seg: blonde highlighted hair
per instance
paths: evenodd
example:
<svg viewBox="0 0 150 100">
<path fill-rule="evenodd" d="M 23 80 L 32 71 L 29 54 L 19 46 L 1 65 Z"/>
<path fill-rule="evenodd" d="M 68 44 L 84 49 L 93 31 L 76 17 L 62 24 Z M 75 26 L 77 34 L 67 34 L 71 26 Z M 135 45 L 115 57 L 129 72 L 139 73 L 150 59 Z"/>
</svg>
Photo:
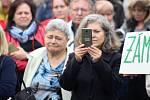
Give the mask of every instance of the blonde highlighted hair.
<svg viewBox="0 0 150 100">
<path fill-rule="evenodd" d="M 5 36 L 5 32 L 4 32 L 2 27 L 0 25 L 0 56 L 3 55 L 9 54 L 8 53 L 8 44 Z"/>
</svg>

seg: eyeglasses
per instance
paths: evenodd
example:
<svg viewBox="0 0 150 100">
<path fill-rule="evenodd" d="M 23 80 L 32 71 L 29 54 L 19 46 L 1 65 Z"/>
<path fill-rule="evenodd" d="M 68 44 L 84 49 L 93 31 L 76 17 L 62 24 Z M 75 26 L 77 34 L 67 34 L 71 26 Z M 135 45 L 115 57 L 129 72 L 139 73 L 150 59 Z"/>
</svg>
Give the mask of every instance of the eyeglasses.
<svg viewBox="0 0 150 100">
<path fill-rule="evenodd" d="M 80 12 L 78 11 L 85 13 L 89 11 L 88 9 L 82 8 L 73 8 L 75 9 L 71 9 L 75 12 Z"/>
</svg>

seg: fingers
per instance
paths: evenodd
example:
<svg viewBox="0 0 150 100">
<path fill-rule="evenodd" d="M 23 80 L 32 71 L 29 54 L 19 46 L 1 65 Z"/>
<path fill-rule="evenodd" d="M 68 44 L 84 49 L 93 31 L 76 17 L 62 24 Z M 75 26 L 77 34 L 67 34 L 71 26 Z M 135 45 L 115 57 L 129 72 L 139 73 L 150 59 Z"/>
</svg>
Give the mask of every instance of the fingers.
<svg viewBox="0 0 150 100">
<path fill-rule="evenodd" d="M 92 60 L 96 61 L 101 57 L 102 53 L 102 51 L 96 47 L 93 46 L 89 47 L 84 47 L 84 44 L 83 44 L 79 45 L 79 46 L 75 48 L 75 56 L 78 61 L 81 61 L 83 56 L 87 53 L 89 53 L 91 55 L 92 59 Z"/>
<path fill-rule="evenodd" d="M 88 48 L 86 48 L 85 49 L 84 44 L 83 44 L 79 45 L 79 46 L 75 48 L 75 56 L 78 61 L 81 61 L 83 56 L 84 56 L 85 53 L 86 55 Z"/>
<path fill-rule="evenodd" d="M 99 51 L 100 50 L 95 47 L 88 47 L 88 53 L 93 54 L 91 55 L 96 55 Z"/>
<path fill-rule="evenodd" d="M 96 47 L 92 46 L 88 48 L 88 52 L 91 56 L 93 59 L 94 60 L 96 60 L 100 58 L 102 54 L 102 51 Z"/>
<path fill-rule="evenodd" d="M 9 55 L 16 59 L 20 60 L 24 60 L 27 59 L 28 52 L 27 54 L 26 50 L 25 52 L 23 48 L 17 48 L 20 50 L 10 53 Z"/>
<path fill-rule="evenodd" d="M 15 57 L 15 54 L 16 56 L 18 51 L 14 51 L 16 52 L 13 52 L 9 54 L 10 56 Z"/>
<path fill-rule="evenodd" d="M 81 54 L 85 54 L 87 51 L 87 49 L 85 48 L 77 48 L 76 50 L 75 48 L 75 53 L 78 54 L 83 55 Z"/>
<path fill-rule="evenodd" d="M 92 55 L 93 56 L 101 55 L 102 51 L 95 47 L 89 47 L 88 49 L 88 53 Z"/>
</svg>

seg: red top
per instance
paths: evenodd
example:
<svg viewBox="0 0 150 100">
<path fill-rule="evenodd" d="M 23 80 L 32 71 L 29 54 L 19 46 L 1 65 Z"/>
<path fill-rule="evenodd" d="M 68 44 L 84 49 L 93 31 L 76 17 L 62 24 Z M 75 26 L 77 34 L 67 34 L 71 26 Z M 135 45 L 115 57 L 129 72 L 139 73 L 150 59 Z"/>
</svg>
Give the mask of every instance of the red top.
<svg viewBox="0 0 150 100">
<path fill-rule="evenodd" d="M 35 36 L 35 39 L 44 46 L 44 39 L 45 27 L 44 29 L 43 25 L 39 25 L 38 28 L 37 32 Z M 7 32 L 6 31 L 6 36 L 8 43 L 12 43 L 13 44 L 17 47 L 21 45 L 20 44 L 18 40 L 14 38 Z M 20 60 L 14 59 L 16 62 L 18 70 L 23 71 L 25 69 L 27 62 L 27 60 Z"/>
<path fill-rule="evenodd" d="M 4 20 L 0 20 L 0 25 L 2 26 L 3 30 L 6 29 L 6 22 Z"/>
</svg>

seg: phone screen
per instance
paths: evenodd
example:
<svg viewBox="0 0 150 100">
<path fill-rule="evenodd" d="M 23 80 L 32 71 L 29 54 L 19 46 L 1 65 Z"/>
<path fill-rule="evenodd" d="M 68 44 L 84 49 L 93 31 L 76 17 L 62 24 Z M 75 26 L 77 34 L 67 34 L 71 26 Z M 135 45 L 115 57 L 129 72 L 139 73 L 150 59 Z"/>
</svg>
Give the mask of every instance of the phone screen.
<svg viewBox="0 0 150 100">
<path fill-rule="evenodd" d="M 92 44 L 92 29 L 87 28 L 83 28 L 82 31 L 82 43 L 85 44 L 85 47 L 90 47 Z"/>
</svg>

